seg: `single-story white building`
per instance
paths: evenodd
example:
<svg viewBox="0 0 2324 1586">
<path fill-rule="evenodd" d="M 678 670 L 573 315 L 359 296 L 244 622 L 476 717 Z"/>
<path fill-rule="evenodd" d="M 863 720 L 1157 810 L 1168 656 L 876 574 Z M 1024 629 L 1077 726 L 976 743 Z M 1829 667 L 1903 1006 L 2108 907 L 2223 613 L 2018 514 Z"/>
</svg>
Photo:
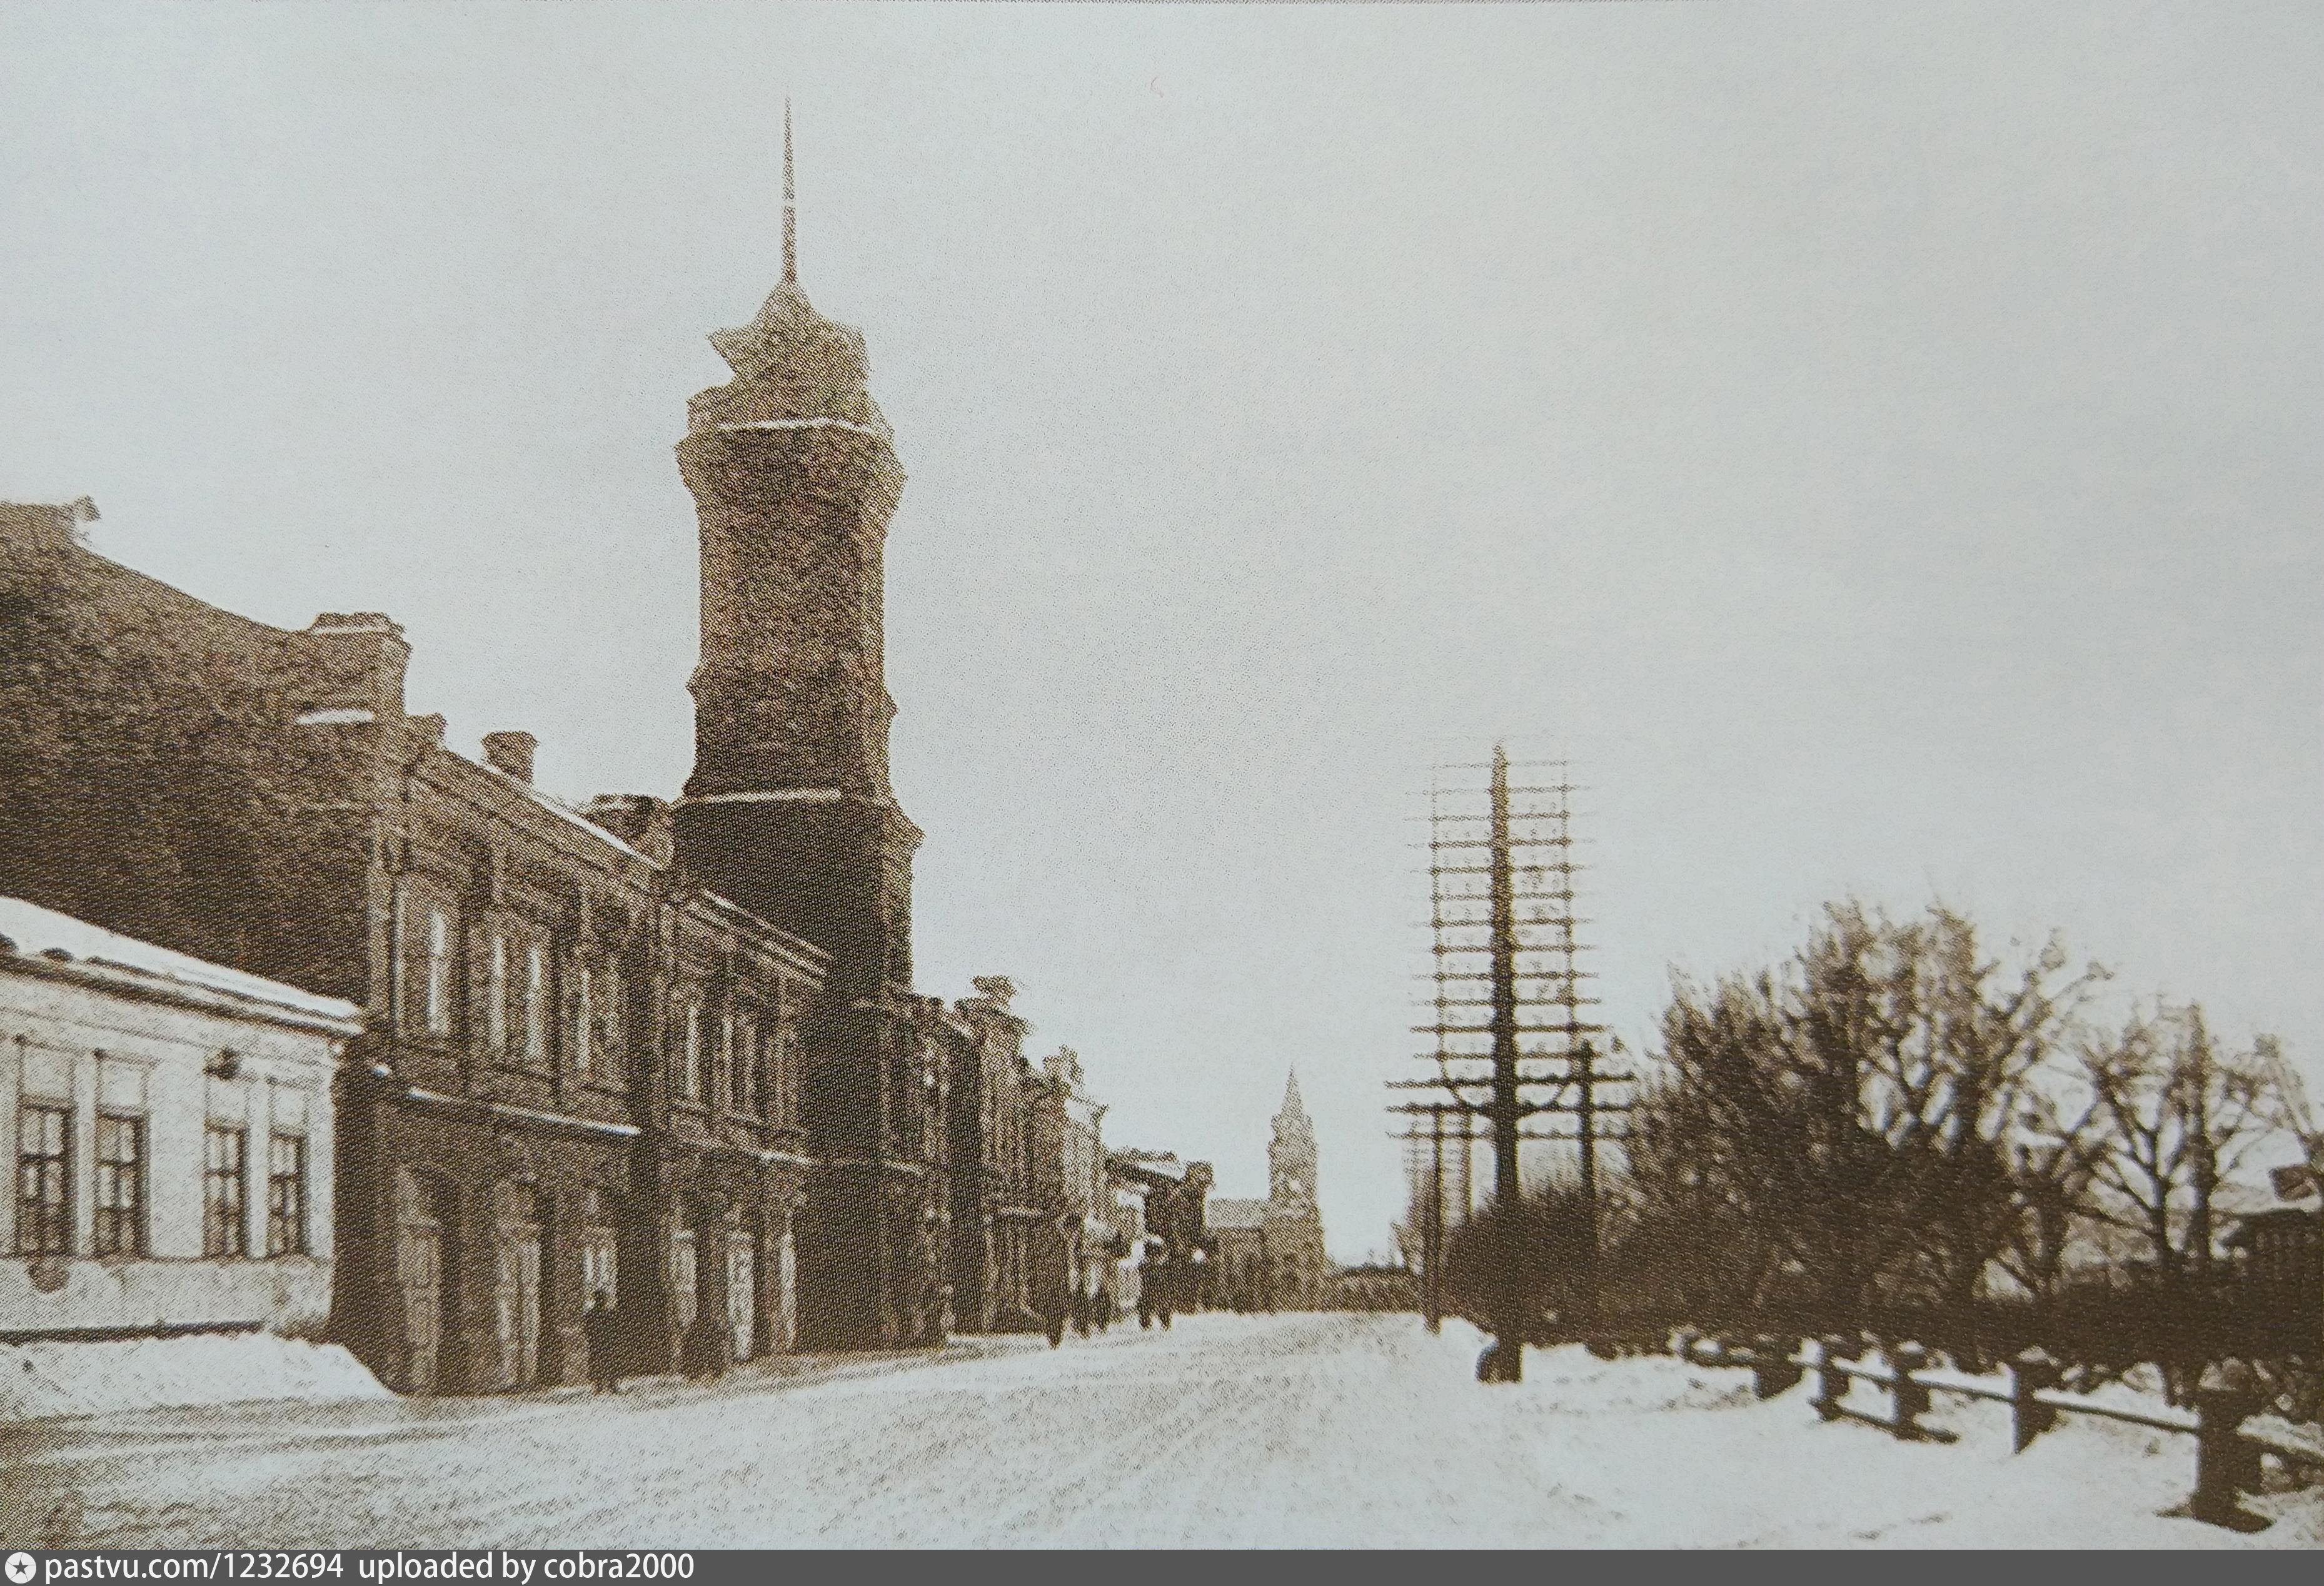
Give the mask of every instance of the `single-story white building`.
<svg viewBox="0 0 2324 1586">
<path fill-rule="evenodd" d="M 0 1343 L 42 1338 L 118 1338 L 247 1327 L 318 1332 L 328 1317 L 332 1251 L 333 1076 L 341 1047 L 363 1029 L 361 1009 L 141 942 L 18 899 L 0 898 L 0 1113 L 13 1171 L 0 1203 Z"/>
</svg>

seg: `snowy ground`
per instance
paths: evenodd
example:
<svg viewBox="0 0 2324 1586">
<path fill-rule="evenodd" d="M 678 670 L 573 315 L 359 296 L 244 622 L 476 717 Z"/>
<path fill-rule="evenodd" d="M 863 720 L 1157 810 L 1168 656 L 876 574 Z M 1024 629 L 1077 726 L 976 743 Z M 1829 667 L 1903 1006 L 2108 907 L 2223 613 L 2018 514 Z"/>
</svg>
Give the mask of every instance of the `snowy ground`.
<svg viewBox="0 0 2324 1586">
<path fill-rule="evenodd" d="M 623 1396 L 185 1410 L 18 1429 L 0 1439 L 3 1484 L 26 1509 L 75 1516 L 85 1542 L 112 1545 L 1761 1545 L 2316 1546 L 2324 1537 L 2324 1500 L 2309 1491 L 2253 1500 L 2277 1523 L 2248 1536 L 2170 1517 L 2192 1479 L 2191 1439 L 2097 1424 L 2067 1426 L 2013 1458 L 2001 1406 L 1940 1406 L 1960 1443 L 1901 1444 L 1868 1426 L 1817 1424 L 1801 1390 L 1756 1404 L 1746 1374 L 1654 1360 L 1600 1362 L 1576 1350 L 1530 1352 L 1524 1386 L 1484 1388 L 1471 1379 L 1477 1336 L 1454 1323 L 1434 1339 L 1410 1316 L 1202 1316 L 1167 1332 L 1125 1329 L 1053 1352 L 1038 1341 L 999 1341 L 936 1362 L 872 1360 L 796 1378 L 742 1373 L 714 1388 L 644 1385 Z"/>
</svg>

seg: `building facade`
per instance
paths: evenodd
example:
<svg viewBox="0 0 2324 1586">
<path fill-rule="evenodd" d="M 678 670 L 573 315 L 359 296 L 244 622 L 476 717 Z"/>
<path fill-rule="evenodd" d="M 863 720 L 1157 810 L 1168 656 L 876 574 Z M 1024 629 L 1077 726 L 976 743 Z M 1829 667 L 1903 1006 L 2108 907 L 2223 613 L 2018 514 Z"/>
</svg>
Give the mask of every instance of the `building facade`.
<svg viewBox="0 0 2324 1586">
<path fill-rule="evenodd" d="M 244 1327 L 319 1332 L 327 1318 L 334 1249 L 332 1083 L 340 1047 L 363 1031 L 362 1009 L 132 939 L 19 899 L 0 897 L 0 1116 L 8 1120 L 12 1189 L 0 1206 L 0 1339 L 126 1337 Z"/>
<path fill-rule="evenodd" d="M 1104 1308 L 1121 1309 L 1116 1264 L 1130 1249 L 1116 1219 L 1102 1130 L 1106 1108 L 1090 1094 L 1077 1052 L 1065 1047 L 1043 1061 L 1043 1076 L 1060 1112 L 1060 1146 L 1057 1181 L 1059 1198 L 1053 1216 L 1062 1249 L 1065 1285 L 1077 1319 L 1094 1319 Z"/>
<path fill-rule="evenodd" d="M 626 1371 L 784 1347 L 799 1329 L 795 1229 L 808 1169 L 800 1043 L 829 967 L 825 954 L 680 876 L 666 810 L 645 797 L 604 798 L 577 812 L 531 788 L 529 735 L 492 734 L 481 762 L 446 749 L 441 718 L 405 712 L 406 645 L 397 624 L 374 613 L 327 613 L 302 631 L 278 630 L 223 612 L 88 551 L 67 509 L 0 511 L 12 638 L 27 664 L 0 676 L 16 752 L 0 758 L 0 794 L 29 816 L 0 839 L 0 885 L 174 949 L 208 942 L 235 966 L 359 1006 L 367 1024 L 342 1065 L 336 1133 L 331 1331 L 392 1385 L 412 1391 L 484 1391 L 580 1379 L 587 1369 L 580 1314 L 598 1291 L 617 1302 Z"/>
<path fill-rule="evenodd" d="M 582 1315 L 599 1296 L 616 1310 L 622 1371 L 701 1369 L 790 1347 L 799 1332 L 795 1231 L 808 1174 L 799 1043 L 828 966 L 822 954 L 674 872 L 667 810 L 648 797 L 604 797 L 575 812 L 531 787 L 529 735 L 493 734 L 482 764 L 445 749 L 433 717 L 384 736 L 393 797 L 383 800 L 365 884 L 334 910 L 368 949 L 373 1033 L 344 1084 L 341 1213 L 345 1235 L 335 1331 L 387 1380 L 406 1391 L 488 1391 L 584 1379 L 588 1365 Z"/>
<path fill-rule="evenodd" d="M 975 994 L 954 1004 L 955 1044 L 949 1105 L 952 1286 L 957 1326 L 967 1332 L 1034 1331 L 1045 1325 L 1035 1285 L 1053 1229 L 1054 1211 L 1041 1197 L 1035 1163 L 1037 1085 L 1022 1046 L 1029 1027 L 1010 1008 L 1017 990 L 1006 977 L 986 976 L 973 982 Z"/>
</svg>

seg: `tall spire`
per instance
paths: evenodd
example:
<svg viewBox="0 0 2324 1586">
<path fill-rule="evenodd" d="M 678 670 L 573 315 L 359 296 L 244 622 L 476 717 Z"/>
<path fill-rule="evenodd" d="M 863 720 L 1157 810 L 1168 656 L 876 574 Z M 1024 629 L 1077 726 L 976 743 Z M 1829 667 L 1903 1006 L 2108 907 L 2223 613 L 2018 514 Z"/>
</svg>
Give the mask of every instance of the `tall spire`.
<svg viewBox="0 0 2324 1586">
<path fill-rule="evenodd" d="M 1295 1065 L 1289 1070 L 1282 1112 L 1287 1118 L 1304 1116 L 1304 1108 L 1297 1083 Z"/>
<path fill-rule="evenodd" d="M 797 285 L 796 203 L 790 103 L 786 97 L 784 116 L 783 217 L 783 282 L 787 285 Z"/>
</svg>

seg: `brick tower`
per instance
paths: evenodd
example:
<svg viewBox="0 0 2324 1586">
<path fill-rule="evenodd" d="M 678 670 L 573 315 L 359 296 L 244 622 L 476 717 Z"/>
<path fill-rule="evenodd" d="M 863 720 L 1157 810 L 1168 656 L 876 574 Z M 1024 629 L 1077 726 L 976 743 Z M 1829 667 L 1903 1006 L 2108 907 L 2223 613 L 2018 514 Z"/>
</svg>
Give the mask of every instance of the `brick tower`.
<svg viewBox="0 0 2324 1586">
<path fill-rule="evenodd" d="M 888 779 L 888 738 L 894 706 L 883 683 L 883 540 L 903 483 L 886 421 L 869 393 L 862 335 L 817 315 L 798 283 L 789 113 L 785 107 L 783 278 L 750 324 L 709 337 L 734 377 L 692 398 L 678 463 L 697 507 L 701 552 L 701 658 L 690 687 L 696 704 L 697 758 L 674 816 L 679 862 L 707 886 L 835 955 L 820 1012 L 807 1032 L 802 1102 L 816 1167 L 798 1241 L 802 1347 L 866 1348 L 898 1344 L 913 1329 L 899 1299 L 922 1236 L 919 1179 L 928 1175 L 906 1075 L 917 1050 L 909 927 L 910 863 L 920 835 L 896 804 Z"/>
</svg>

